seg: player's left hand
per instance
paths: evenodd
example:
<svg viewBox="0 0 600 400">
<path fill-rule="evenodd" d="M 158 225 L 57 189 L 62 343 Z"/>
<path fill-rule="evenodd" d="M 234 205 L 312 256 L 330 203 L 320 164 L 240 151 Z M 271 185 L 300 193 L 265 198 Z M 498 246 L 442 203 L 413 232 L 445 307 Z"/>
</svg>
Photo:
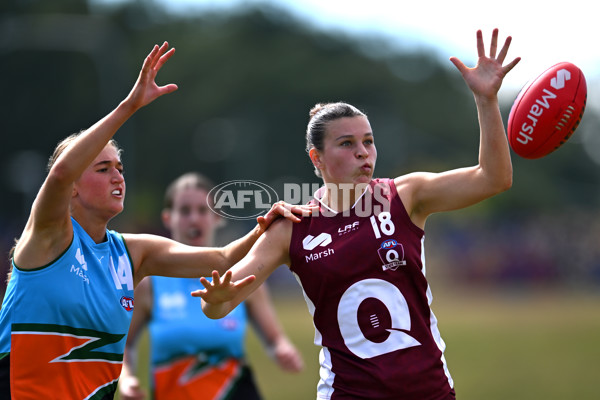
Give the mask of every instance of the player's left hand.
<svg viewBox="0 0 600 400">
<path fill-rule="evenodd" d="M 275 220 L 282 217 L 294 222 L 300 222 L 302 217 L 309 216 L 318 211 L 318 205 L 294 205 L 281 201 L 280 201 L 273 204 L 270 210 L 263 216 L 257 217 L 257 221 L 260 231 L 259 233 L 263 233 L 270 225 Z"/>
<path fill-rule="evenodd" d="M 178 89 L 177 84 L 169 84 L 162 86 L 158 86 L 155 79 L 159 71 L 162 67 L 171 57 L 176 52 L 174 48 L 169 49 L 169 42 L 164 42 L 161 46 L 155 45 L 144 61 L 136 83 L 125 100 L 125 102 L 131 105 L 136 110 L 150 103 L 160 96 L 173 92 Z"/>
<path fill-rule="evenodd" d="M 491 97 L 496 96 L 507 73 L 520 61 L 520 57 L 516 58 L 508 64 L 503 65 L 505 59 L 512 39 L 509 35 L 505 41 L 499 53 L 497 55 L 498 29 L 494 29 L 490 45 L 489 56 L 486 55 L 482 32 L 481 30 L 477 30 L 477 43 L 478 61 L 476 67 L 472 68 L 466 67 L 464 63 L 456 57 L 451 57 L 450 60 L 457 68 L 461 73 L 465 81 L 474 94 L 486 97 Z"/>
</svg>

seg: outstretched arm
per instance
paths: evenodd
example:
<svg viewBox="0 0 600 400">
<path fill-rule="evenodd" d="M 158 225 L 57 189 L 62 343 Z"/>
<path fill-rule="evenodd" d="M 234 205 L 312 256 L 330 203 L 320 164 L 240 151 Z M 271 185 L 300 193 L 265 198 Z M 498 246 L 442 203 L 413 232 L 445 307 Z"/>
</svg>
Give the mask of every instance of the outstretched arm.
<svg viewBox="0 0 600 400">
<path fill-rule="evenodd" d="M 468 68 L 456 56 L 450 59 L 462 75 L 464 80 L 473 93 L 478 113 L 480 132 L 479 163 L 473 167 L 461 168 L 437 174 L 429 173 L 415 173 L 395 178 L 396 186 L 414 222 L 422 228 L 428 215 L 437 212 L 463 208 L 472 205 L 507 189 L 512 185 L 512 166 L 509 148 L 499 107 L 497 94 L 506 75 L 521 59 L 517 58 L 503 66 L 511 41 L 511 37 L 507 37 L 499 53 L 497 53 L 498 30 L 494 29 L 492 36 L 489 55 L 486 55 L 482 32 L 477 31 L 477 42 L 478 62 L 474 68 Z"/>
<path fill-rule="evenodd" d="M 283 218 L 295 223 L 300 221 L 302 217 L 310 216 L 313 212 L 318 211 L 318 206 L 314 205 L 293 205 L 282 201 L 273 204 L 270 210 L 263 216 L 257 217 L 257 224 L 255 228 L 242 238 L 231 243 L 223 248 L 222 253 L 224 260 L 222 264 L 215 266 L 220 268 L 222 272 L 241 260 L 249 251 L 260 236 L 264 234 L 272 223 L 277 220 Z"/>
<path fill-rule="evenodd" d="M 263 283 L 276 268 L 283 264 L 290 265 L 289 254 L 289 243 L 291 239 L 292 223 L 287 220 L 278 220 L 273 225 L 256 243 L 248 254 L 239 262 L 226 272 L 222 279 L 217 271 L 213 272 L 213 282 L 201 278 L 201 282 L 205 287 L 205 289 L 192 292 L 192 296 L 202 298 L 202 305 L 204 313 L 210 318 L 216 319 L 224 317 L 244 300 Z"/>
<path fill-rule="evenodd" d="M 100 153 L 121 126 L 139 109 L 161 96 L 177 89 L 176 85 L 172 84 L 160 87 L 155 82 L 156 75 L 162 66 L 174 53 L 174 49 L 169 50 L 166 42 L 160 47 L 156 45 L 144 61 L 136 83 L 126 98 L 112 111 L 99 121 L 76 137 L 54 162 L 33 204 L 32 211 L 24 231 L 15 250 L 15 261 L 22 269 L 35 268 L 54 260 L 65 250 L 72 238 L 72 230 L 70 216 L 70 202 L 74 183 L 84 171 Z"/>
<path fill-rule="evenodd" d="M 42 191 L 37 199 L 39 207 L 35 207 L 33 211 L 37 220 L 44 221 L 53 217 L 53 209 L 61 208 L 60 218 L 64 218 L 64 214 L 68 215 L 68 211 L 72 184 L 92 162 L 118 130 L 136 111 L 163 95 L 174 91 L 178 88 L 174 83 L 160 87 L 156 84 L 155 79 L 159 70 L 164 64 L 175 52 L 174 48 L 169 49 L 166 41 L 161 47 L 155 45 L 152 51 L 145 59 L 136 82 L 127 97 L 111 112 L 79 135 L 58 158 L 50 170 Z"/>
<path fill-rule="evenodd" d="M 308 216 L 315 210 L 315 206 L 296 206 L 283 202 L 279 202 L 274 204 L 266 215 L 257 218 L 258 224 L 246 235 L 222 247 L 201 247 L 189 246 L 170 239 L 154 235 L 123 234 L 133 260 L 135 271 L 135 284 L 146 276 L 154 275 L 180 277 L 192 277 L 211 276 L 213 270 L 223 273 L 244 257 L 263 234 L 271 230 L 270 225 L 279 220 L 298 222 L 302 216 Z"/>
</svg>

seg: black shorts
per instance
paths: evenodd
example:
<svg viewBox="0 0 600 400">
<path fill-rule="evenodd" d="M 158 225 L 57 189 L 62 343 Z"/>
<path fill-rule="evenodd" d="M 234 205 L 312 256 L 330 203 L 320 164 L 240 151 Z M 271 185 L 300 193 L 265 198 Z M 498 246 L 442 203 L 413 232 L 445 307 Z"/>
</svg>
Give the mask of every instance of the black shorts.
<svg viewBox="0 0 600 400">
<path fill-rule="evenodd" d="M 231 391 L 229 396 L 226 397 L 227 400 L 262 400 L 258 387 L 254 379 L 253 373 L 249 367 L 245 365 L 242 369 L 241 374 L 239 378 L 235 383 Z"/>
<path fill-rule="evenodd" d="M 0 359 L 0 400 L 7 400 L 11 399 L 10 378 L 10 353 L 4 357 Z"/>
</svg>

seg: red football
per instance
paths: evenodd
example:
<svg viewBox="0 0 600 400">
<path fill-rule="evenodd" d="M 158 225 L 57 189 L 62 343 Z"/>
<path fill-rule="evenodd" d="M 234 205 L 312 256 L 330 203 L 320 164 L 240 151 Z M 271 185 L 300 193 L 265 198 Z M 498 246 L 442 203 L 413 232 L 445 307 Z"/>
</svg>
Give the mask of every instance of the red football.
<svg viewBox="0 0 600 400">
<path fill-rule="evenodd" d="M 587 94 L 586 80 L 581 70 L 573 64 L 568 62 L 561 62 L 549 68 L 538 77 L 529 83 L 521 90 L 514 103 L 509 114 L 507 135 L 510 145 L 514 152 L 520 156 L 529 159 L 539 158 L 549 154 L 566 142 L 576 129 L 580 122 L 585 109 Z"/>
</svg>

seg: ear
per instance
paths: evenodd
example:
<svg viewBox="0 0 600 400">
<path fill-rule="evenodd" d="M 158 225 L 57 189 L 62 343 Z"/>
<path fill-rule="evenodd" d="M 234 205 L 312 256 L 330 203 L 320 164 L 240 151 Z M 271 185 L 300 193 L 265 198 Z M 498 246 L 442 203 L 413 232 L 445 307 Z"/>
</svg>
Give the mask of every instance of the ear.
<svg viewBox="0 0 600 400">
<path fill-rule="evenodd" d="M 313 164 L 317 169 L 321 169 L 321 165 L 322 161 L 321 160 L 321 156 L 319 152 L 316 148 L 312 147 L 309 151 L 309 156 Z"/>
<path fill-rule="evenodd" d="M 161 213 L 161 218 L 163 225 L 166 229 L 170 231 L 171 216 L 171 212 L 169 209 L 165 208 L 164 208 Z"/>
<path fill-rule="evenodd" d="M 72 188 L 72 192 L 71 197 L 73 198 L 77 197 L 78 193 L 77 186 L 76 184 L 73 184 Z"/>
</svg>

